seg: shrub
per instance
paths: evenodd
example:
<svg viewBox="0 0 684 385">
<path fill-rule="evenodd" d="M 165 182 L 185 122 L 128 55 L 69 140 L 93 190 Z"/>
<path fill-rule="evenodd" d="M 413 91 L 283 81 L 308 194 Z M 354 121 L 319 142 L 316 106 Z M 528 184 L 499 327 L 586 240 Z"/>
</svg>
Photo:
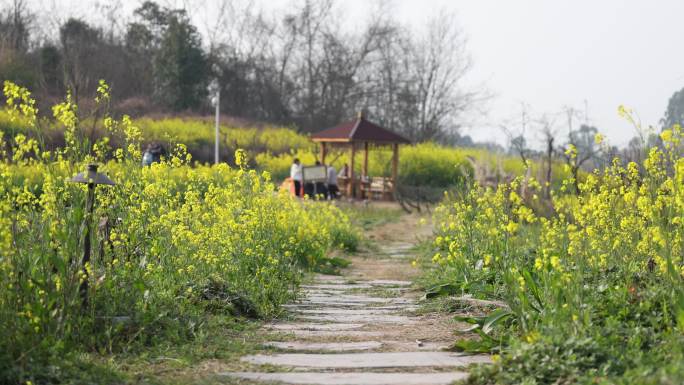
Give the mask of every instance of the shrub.
<svg viewBox="0 0 684 385">
<path fill-rule="evenodd" d="M 460 152 L 452 148 L 441 147 L 431 143 L 427 143 L 405 148 L 401 152 L 399 168 L 399 182 L 403 184 L 436 187 L 442 187 L 465 184 L 467 180 L 473 176 L 473 171 L 471 166 Z"/>
</svg>

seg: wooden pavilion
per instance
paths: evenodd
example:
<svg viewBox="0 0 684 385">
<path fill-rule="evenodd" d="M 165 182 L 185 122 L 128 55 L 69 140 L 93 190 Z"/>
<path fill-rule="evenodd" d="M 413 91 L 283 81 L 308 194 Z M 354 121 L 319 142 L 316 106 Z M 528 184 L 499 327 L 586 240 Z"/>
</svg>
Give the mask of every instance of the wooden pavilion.
<svg viewBox="0 0 684 385">
<path fill-rule="evenodd" d="M 350 158 L 347 178 L 340 178 L 340 188 L 349 197 L 356 197 L 358 192 L 363 198 L 371 198 L 374 193 L 378 193 L 385 199 L 391 200 L 396 186 L 398 170 L 399 144 L 410 144 L 410 141 L 400 135 L 393 132 L 365 119 L 364 113 L 359 113 L 357 119 L 340 124 L 312 135 L 311 139 L 320 144 L 320 156 L 322 164 L 326 164 L 326 157 L 330 151 L 337 149 L 348 150 Z M 368 162 L 370 146 L 376 147 L 392 147 L 391 178 L 368 178 Z M 363 154 L 362 174 L 359 179 L 354 170 L 356 152 L 362 150 Z"/>
</svg>

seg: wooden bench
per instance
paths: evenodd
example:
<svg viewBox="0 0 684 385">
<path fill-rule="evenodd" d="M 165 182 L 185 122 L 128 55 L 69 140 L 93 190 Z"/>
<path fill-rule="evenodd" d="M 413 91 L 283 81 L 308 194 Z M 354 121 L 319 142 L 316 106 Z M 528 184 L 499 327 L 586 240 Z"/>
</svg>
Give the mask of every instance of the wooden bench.
<svg viewBox="0 0 684 385">
<path fill-rule="evenodd" d="M 391 178 L 385 177 L 373 177 L 368 181 L 361 184 L 361 190 L 365 198 L 370 199 L 389 200 L 393 200 L 393 193 L 394 187 Z"/>
</svg>

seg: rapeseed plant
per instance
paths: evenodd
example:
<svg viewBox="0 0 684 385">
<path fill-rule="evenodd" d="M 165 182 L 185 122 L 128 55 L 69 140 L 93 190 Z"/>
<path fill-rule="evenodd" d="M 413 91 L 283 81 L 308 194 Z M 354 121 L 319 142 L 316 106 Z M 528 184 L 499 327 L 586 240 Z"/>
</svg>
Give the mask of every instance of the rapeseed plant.
<svg viewBox="0 0 684 385">
<path fill-rule="evenodd" d="M 480 349 L 500 353 L 494 365 L 478 369 L 467 382 L 475 384 L 640 383 L 680 383 L 684 378 L 684 162 L 682 155 L 682 128 L 675 126 L 660 134 L 664 145 L 651 149 L 643 164 L 623 163 L 617 158 L 609 168 L 584 175 L 577 195 L 554 191 L 552 198 L 553 212 L 536 212 L 533 198 L 541 187 L 538 183 L 528 184 L 526 197 L 520 195 L 520 180 L 491 189 L 475 186 L 462 196 L 448 198 L 435 212 L 434 222 L 436 226 L 433 280 L 455 286 L 458 291 L 505 301 L 509 309 L 492 314 L 489 319 L 498 321 L 498 326 L 483 334 Z M 576 157 L 576 150 L 569 146 L 567 156 Z M 629 109 L 620 108 L 621 114 L 629 118 Z M 473 344 L 456 344 L 465 349 L 473 349 Z M 565 185 L 572 185 L 574 180 L 566 180 Z"/>
<path fill-rule="evenodd" d="M 113 150 L 105 140 L 90 144 L 81 129 L 78 107 L 68 98 L 53 108 L 54 119 L 67 131 L 66 147 L 51 152 L 43 151 L 37 139 L 21 134 L 9 139 L 10 152 L 0 158 L 0 383 L 51 382 L 60 381 L 60 366 L 70 352 L 130 350 L 157 341 L 183 341 L 198 333 L 206 312 L 220 312 L 257 317 L 273 317 L 281 311 L 279 305 L 295 296 L 304 271 L 325 263 L 327 251 L 339 245 L 352 249 L 358 242 L 358 235 L 345 215 L 332 205 L 316 202 L 300 202 L 277 190 L 267 175 L 249 169 L 245 152 L 236 153 L 237 169 L 224 164 L 210 166 L 194 164 L 185 146 L 179 144 L 162 162 L 140 168 L 142 132 L 133 120 L 125 116 L 118 121 L 105 114 L 102 123 L 121 147 Z M 81 269 L 85 187 L 67 181 L 93 161 L 101 162 L 101 170 L 118 184 L 108 189 L 98 188 L 95 216 L 98 227 L 92 235 L 92 260 Z M 6 81 L 4 89 L 14 118 L 30 123 L 40 133 L 41 125 L 28 91 Z M 108 86 L 101 81 L 95 102 L 100 106 L 109 102 Z M 88 279 L 88 307 L 79 300 L 79 285 Z"/>
</svg>

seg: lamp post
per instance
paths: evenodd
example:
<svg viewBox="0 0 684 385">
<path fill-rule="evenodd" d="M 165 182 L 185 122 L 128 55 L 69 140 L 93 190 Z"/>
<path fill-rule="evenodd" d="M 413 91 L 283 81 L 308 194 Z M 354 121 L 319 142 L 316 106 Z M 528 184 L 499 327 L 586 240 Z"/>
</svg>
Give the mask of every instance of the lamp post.
<svg viewBox="0 0 684 385">
<path fill-rule="evenodd" d="M 98 164 L 88 164 L 87 171 L 78 174 L 69 180 L 70 182 L 87 184 L 87 193 L 86 206 L 82 232 L 84 240 L 83 241 L 84 246 L 81 265 L 84 276 L 83 280 L 79 286 L 79 290 L 84 307 L 88 305 L 88 272 L 86 267 L 91 255 L 91 243 L 90 230 L 95 200 L 95 185 L 115 185 L 115 183 L 105 175 L 97 172 Z"/>
<path fill-rule="evenodd" d="M 212 106 L 215 106 L 215 136 L 214 163 L 217 164 L 219 163 L 219 134 L 220 112 L 220 87 L 217 79 L 214 79 L 210 84 L 209 88 L 210 92 L 214 94 L 211 99 Z"/>
</svg>

